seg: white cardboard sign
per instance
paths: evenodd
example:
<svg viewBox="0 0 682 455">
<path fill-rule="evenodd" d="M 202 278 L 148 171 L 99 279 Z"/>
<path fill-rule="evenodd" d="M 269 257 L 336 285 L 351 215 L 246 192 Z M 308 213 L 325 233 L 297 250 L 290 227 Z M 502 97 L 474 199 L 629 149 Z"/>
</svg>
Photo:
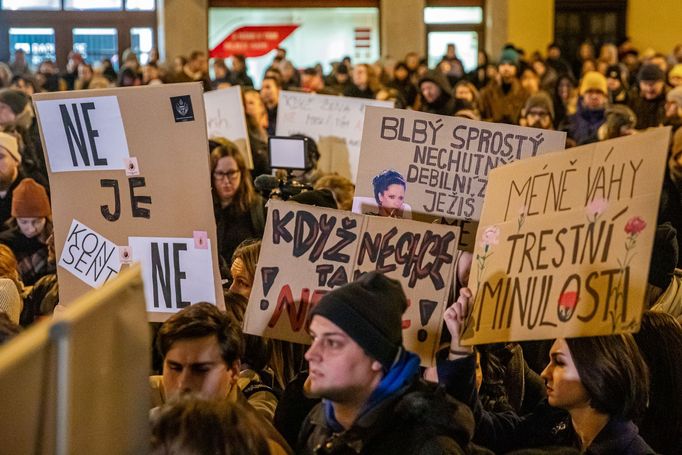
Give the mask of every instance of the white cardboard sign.
<svg viewBox="0 0 682 455">
<path fill-rule="evenodd" d="M 146 302 L 148 312 L 175 312 L 191 304 L 199 302 L 207 302 L 215 304 L 215 287 L 212 263 L 210 240 L 204 238 L 200 245 L 195 238 L 143 237 L 129 237 L 129 246 L 131 250 L 133 262 L 141 262 Z"/>
<path fill-rule="evenodd" d="M 295 134 L 302 134 L 312 137 L 317 143 L 321 156 L 317 167 L 327 172 L 335 172 L 355 182 L 358 168 L 365 110 L 367 106 L 391 108 L 395 105 L 392 101 L 386 101 L 295 92 L 282 91 L 279 100 L 276 132 L 278 136 L 287 136 Z"/>
<path fill-rule="evenodd" d="M 51 172 L 119 170 L 125 169 L 125 160 L 130 156 L 118 101 L 116 96 L 103 96 L 101 97 L 36 101 L 36 107 L 40 116 Z"/>
<path fill-rule="evenodd" d="M 117 246 L 111 241 L 74 219 L 72 220 L 58 265 L 65 269 L 78 278 L 92 287 L 97 288 L 101 286 L 110 278 L 119 274 L 121 265 Z"/>
<path fill-rule="evenodd" d="M 203 93 L 206 116 L 208 138 L 223 137 L 235 143 L 243 154 L 248 167 L 253 169 L 253 163 L 248 136 L 240 85 L 223 89 Z"/>
</svg>

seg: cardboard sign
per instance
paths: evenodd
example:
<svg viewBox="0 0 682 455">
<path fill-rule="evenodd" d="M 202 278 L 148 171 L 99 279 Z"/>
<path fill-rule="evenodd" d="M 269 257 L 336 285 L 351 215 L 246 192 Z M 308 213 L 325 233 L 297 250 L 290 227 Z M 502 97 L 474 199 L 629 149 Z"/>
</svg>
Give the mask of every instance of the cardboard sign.
<svg viewBox="0 0 682 455">
<path fill-rule="evenodd" d="M 132 251 L 132 260 L 141 262 L 145 294 L 145 300 L 150 303 L 147 311 L 154 312 L 166 312 L 184 308 L 192 303 L 203 301 L 214 301 L 213 274 L 211 268 L 211 257 L 210 240 L 205 245 L 198 245 L 193 238 L 169 238 L 129 237 L 129 246 Z"/>
<path fill-rule="evenodd" d="M 124 169 L 125 159 L 129 157 L 127 142 L 122 120 L 122 116 L 116 96 L 102 96 L 72 99 L 66 97 L 55 100 L 46 100 L 36 104 L 36 109 L 44 130 L 44 148 L 52 172 L 117 170 Z"/>
<path fill-rule="evenodd" d="M 241 91 L 241 87 L 237 85 L 226 89 L 216 90 L 204 93 L 204 99 L 207 123 L 208 136 L 209 138 L 219 137 L 223 137 L 235 143 L 243 155 L 249 169 L 253 169 L 253 163 L 247 129 Z"/>
<path fill-rule="evenodd" d="M 321 157 L 317 167 L 326 172 L 335 172 L 356 182 L 365 109 L 368 106 L 393 107 L 393 102 L 367 99 L 282 91 L 279 100 L 276 133 L 279 137 L 295 134 L 304 134 L 316 140 Z"/>
<path fill-rule="evenodd" d="M 111 277 L 119 273 L 121 262 L 119 258 L 117 246 L 110 241 L 76 220 L 73 220 L 68 232 L 58 265 L 62 267 L 91 287 L 99 287 Z"/>
<path fill-rule="evenodd" d="M 0 436 L 3 454 L 58 453 L 78 454 L 103 452 L 102 447 L 114 447 L 117 453 L 147 453 L 149 445 L 148 421 L 149 414 L 149 368 L 151 357 L 149 326 L 145 319 L 145 306 L 139 267 L 132 267 L 100 289 L 92 290 L 59 314 L 36 323 L 3 345 L 0 351 L 0 396 L 4 397 L 0 411 Z"/>
<path fill-rule="evenodd" d="M 480 223 L 469 285 L 476 296 L 464 339 L 472 344 L 613 334 L 638 331 L 643 308 L 670 132 L 669 128 L 659 128 L 645 133 L 584 146 L 519 162 L 493 170 L 489 176 L 489 189 Z"/>
<path fill-rule="evenodd" d="M 469 222 L 479 220 L 486 189 L 488 172 L 494 168 L 524 158 L 564 149 L 566 133 L 501 124 L 474 121 L 467 119 L 403 110 L 368 107 L 365 116 L 353 211 L 360 213 L 376 213 L 381 203 L 374 194 L 383 188 L 381 174 L 391 170 L 407 184 L 401 191 L 404 205 L 399 211 L 399 217 L 409 212 L 412 219 L 431 222 L 440 218 L 452 225 L 457 220 Z M 463 236 L 461 248 L 471 250 L 473 237 Z M 476 227 L 465 229 L 473 233 Z"/>
<path fill-rule="evenodd" d="M 205 118 L 201 85 L 196 83 L 131 88 L 36 94 L 34 98 L 44 148 L 48 157 L 56 254 L 60 259 L 57 271 L 60 288 L 60 304 L 67 305 L 93 287 L 99 287 L 135 260 L 143 261 L 143 275 L 148 282 L 153 273 L 162 281 L 161 303 L 146 299 L 149 320 L 161 321 L 180 309 L 184 302 L 206 301 L 224 306 L 217 257 L 215 224 L 211 194 Z M 69 126 L 54 120 L 52 112 L 59 105 L 67 105 L 72 119 L 77 119 L 70 106 L 74 106 L 85 126 L 80 130 L 74 125 L 78 143 L 86 143 L 88 156 L 111 159 L 103 153 L 112 144 L 128 144 L 119 167 L 93 169 L 83 165 L 83 159 L 78 151 L 78 165 L 65 174 L 60 163 L 70 159 L 68 144 L 61 147 L 66 159 L 53 159 L 60 151 L 49 142 L 53 137 L 66 137 Z M 144 264 L 154 252 L 151 241 L 142 241 L 137 238 L 168 240 L 180 238 L 188 250 L 175 250 L 171 243 L 166 254 L 165 243 L 159 245 L 157 268 L 150 270 Z M 205 232 L 204 244 L 209 247 L 205 250 L 195 249 L 194 231 Z M 201 289 L 187 281 L 194 278 L 194 270 L 201 274 Z M 122 126 L 115 136 L 110 123 L 116 117 Z M 90 105 L 88 121 L 83 120 L 82 109 Z"/>
<path fill-rule="evenodd" d="M 269 201 L 269 212 L 258 266 L 245 318 L 244 330 L 248 333 L 301 343 L 310 343 L 306 323 L 310 310 L 326 292 L 354 280 L 363 273 L 376 270 L 400 281 L 409 301 L 409 306 L 403 317 L 403 337 L 406 348 L 419 354 L 423 364 L 430 364 L 438 346 L 443 313 L 453 277 L 459 229 L 441 225 L 432 225 L 411 221 L 369 216 L 278 201 Z"/>
</svg>

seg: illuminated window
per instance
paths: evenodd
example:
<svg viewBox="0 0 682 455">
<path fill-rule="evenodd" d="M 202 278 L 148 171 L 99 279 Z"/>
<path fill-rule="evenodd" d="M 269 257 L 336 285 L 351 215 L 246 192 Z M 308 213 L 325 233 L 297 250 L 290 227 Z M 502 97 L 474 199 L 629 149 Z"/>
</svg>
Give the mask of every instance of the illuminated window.
<svg viewBox="0 0 682 455">
<path fill-rule="evenodd" d="M 128 10 L 149 11 L 153 11 L 155 8 L 155 0 L 126 0 L 126 9 Z"/>
<path fill-rule="evenodd" d="M 36 67 L 45 59 L 55 60 L 55 33 L 53 28 L 9 28 L 10 56 L 13 61 L 15 52 L 19 49 L 23 50 L 26 54 L 26 60 L 31 66 Z"/>
<path fill-rule="evenodd" d="M 483 12 L 481 7 L 426 7 L 424 10 L 424 24 L 480 24 L 483 19 Z"/>
<path fill-rule="evenodd" d="M 465 71 L 469 72 L 476 68 L 477 64 L 478 40 L 478 33 L 471 31 L 452 32 L 447 31 L 443 32 L 428 32 L 428 60 L 430 68 L 435 68 L 441 60 L 446 51 L 449 44 L 454 44 L 456 47 L 457 55 L 461 60 Z"/>
<path fill-rule="evenodd" d="M 64 0 L 64 9 L 67 10 L 122 10 L 122 0 Z"/>
<path fill-rule="evenodd" d="M 60 9 L 60 0 L 3 0 L 0 2 L 3 10 L 56 10 Z"/>
<path fill-rule="evenodd" d="M 153 32 L 152 28 L 131 28 L 131 48 L 134 53 L 137 54 L 140 64 L 145 65 L 149 59 L 149 53 L 153 46 Z"/>
<path fill-rule="evenodd" d="M 60 0 L 0 0 L 3 10 L 61 10 L 61 4 Z M 64 10 L 121 10 L 123 6 L 123 0 L 64 0 Z M 125 0 L 126 10 L 135 11 L 151 11 L 155 10 L 155 0 Z"/>
<path fill-rule="evenodd" d="M 81 54 L 84 59 L 90 64 L 94 64 L 106 58 L 116 60 L 118 51 L 117 32 L 116 28 L 73 28 L 73 49 Z"/>
</svg>

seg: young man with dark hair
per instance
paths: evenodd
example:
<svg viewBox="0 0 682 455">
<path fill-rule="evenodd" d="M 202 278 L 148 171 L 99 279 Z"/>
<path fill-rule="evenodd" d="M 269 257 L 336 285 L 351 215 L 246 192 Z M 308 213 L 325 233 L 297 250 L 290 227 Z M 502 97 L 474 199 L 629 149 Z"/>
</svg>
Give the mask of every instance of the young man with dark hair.
<svg viewBox="0 0 682 455">
<path fill-rule="evenodd" d="M 281 79 L 273 75 L 266 75 L 263 80 L 261 87 L 260 94 L 267 111 L 268 121 L 267 131 L 269 136 L 274 136 L 276 131 L 277 112 L 281 87 Z"/>
<path fill-rule="evenodd" d="M 200 303 L 188 307 L 172 316 L 162 326 L 158 333 L 157 346 L 163 358 L 163 374 L 155 382 L 155 389 L 161 394 L 162 402 L 179 394 L 190 392 L 197 393 L 207 399 L 221 399 L 229 397 L 234 400 L 237 392 L 236 379 L 239 373 L 239 365 L 243 350 L 241 331 L 235 322 L 213 305 L 205 303 Z"/>
<path fill-rule="evenodd" d="M 241 54 L 234 54 L 231 59 L 232 65 L 230 76 L 230 82 L 234 85 L 240 85 L 245 88 L 254 86 L 253 81 L 247 73 L 246 57 Z"/>
<path fill-rule="evenodd" d="M 271 424 L 257 413 L 247 400 L 237 384 L 241 366 L 241 358 L 244 352 L 244 343 L 241 330 L 236 320 L 209 303 L 197 303 L 183 309 L 169 318 L 161 327 L 158 333 L 157 347 L 163 358 L 163 375 L 149 377 L 152 391 L 152 405 L 156 407 L 186 394 L 194 394 L 205 400 L 225 400 L 239 403 L 246 406 L 258 416 L 269 438 L 288 450 L 288 445 Z"/>
<path fill-rule="evenodd" d="M 370 272 L 353 282 L 329 292 L 313 309 L 309 328 L 313 341 L 305 356 L 309 363 L 310 374 L 305 386 L 307 395 L 324 398 L 308 415 L 301 429 L 297 454 L 423 454 L 427 453 L 454 454 L 466 453 L 473 430 L 473 416 L 468 408 L 419 378 L 419 358 L 402 347 L 402 315 L 408 304 L 400 283 L 376 272 Z"/>
</svg>

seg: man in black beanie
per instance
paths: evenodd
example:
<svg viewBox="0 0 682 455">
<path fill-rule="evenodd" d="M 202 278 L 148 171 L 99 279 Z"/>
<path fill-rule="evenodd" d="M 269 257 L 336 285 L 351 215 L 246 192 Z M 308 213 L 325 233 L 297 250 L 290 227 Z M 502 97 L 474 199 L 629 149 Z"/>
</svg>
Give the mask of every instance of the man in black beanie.
<svg viewBox="0 0 682 455">
<path fill-rule="evenodd" d="M 665 107 L 667 90 L 665 86 L 665 73 L 655 64 L 650 63 L 642 66 L 639 71 L 637 76 L 638 80 L 638 86 L 633 88 L 634 92 L 630 95 L 629 106 L 637 117 L 636 129 L 645 129 L 651 127 L 661 126 L 665 119 Z"/>
<path fill-rule="evenodd" d="M 408 304 L 400 283 L 376 272 L 370 272 L 353 282 L 329 292 L 311 311 L 310 331 L 312 343 L 305 356 L 309 363 L 310 374 L 305 388 L 308 395 L 324 398 L 308 415 L 301 429 L 297 454 L 330 454 L 335 453 L 378 454 L 467 453 L 473 430 L 473 416 L 469 409 L 446 394 L 421 380 L 419 376 L 419 358 L 402 347 L 402 315 Z"/>
</svg>

